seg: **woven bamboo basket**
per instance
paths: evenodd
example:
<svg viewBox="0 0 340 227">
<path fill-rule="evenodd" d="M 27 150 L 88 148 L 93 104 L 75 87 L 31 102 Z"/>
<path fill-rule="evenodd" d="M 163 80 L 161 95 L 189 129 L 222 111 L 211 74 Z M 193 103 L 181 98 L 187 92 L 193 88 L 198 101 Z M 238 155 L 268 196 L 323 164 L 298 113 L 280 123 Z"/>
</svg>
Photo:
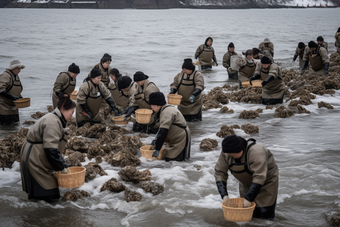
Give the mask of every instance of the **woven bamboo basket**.
<svg viewBox="0 0 340 227">
<path fill-rule="evenodd" d="M 167 96 L 168 100 L 168 104 L 175 105 L 179 105 L 181 103 L 182 95 L 174 94 L 168 94 Z"/>
<path fill-rule="evenodd" d="M 251 87 L 252 85 L 251 86 L 249 81 L 244 81 L 246 82 L 242 82 L 243 89 L 244 88 Z"/>
<path fill-rule="evenodd" d="M 150 150 L 151 145 L 145 145 L 147 146 L 142 146 L 140 149 L 142 156 L 143 157 L 147 158 L 148 159 L 157 160 L 155 159 L 160 159 L 160 160 L 164 158 L 164 148 L 161 148 L 158 158 L 152 157 L 152 155 L 155 150 Z"/>
<path fill-rule="evenodd" d="M 250 207 L 244 208 L 243 207 L 244 198 L 232 198 L 230 199 L 230 203 L 229 207 L 224 201 L 222 204 L 223 211 L 225 219 L 229 221 L 240 222 L 246 222 L 251 220 L 252 218 L 253 212 L 255 208 L 256 205 L 253 201 Z"/>
<path fill-rule="evenodd" d="M 63 174 L 59 172 L 56 172 L 56 175 L 58 182 L 59 187 L 64 188 L 75 188 L 79 187 L 83 185 L 85 181 L 85 174 L 86 168 L 84 167 L 69 167 L 70 173 L 66 174 Z"/>
<path fill-rule="evenodd" d="M 114 120 L 114 124 L 117 125 L 127 125 L 130 119 L 130 117 L 125 120 L 124 121 L 124 116 L 116 116 L 116 117 L 111 115 L 110 117 L 113 122 Z"/>
<path fill-rule="evenodd" d="M 252 87 L 255 88 L 262 88 L 262 83 L 261 85 L 262 81 L 263 80 L 255 80 L 253 81 L 252 82 Z"/>
<path fill-rule="evenodd" d="M 30 106 L 30 98 L 23 98 L 19 99 L 15 101 L 12 102 L 14 102 L 16 107 L 19 108 L 25 108 Z"/>
<path fill-rule="evenodd" d="M 71 98 L 70 96 L 71 100 L 76 100 L 77 98 L 77 91 L 73 91 L 71 94 Z"/>
<path fill-rule="evenodd" d="M 141 124 L 148 124 L 150 121 L 152 113 L 152 110 L 148 109 L 137 109 L 135 112 L 136 117 L 136 121 Z"/>
</svg>

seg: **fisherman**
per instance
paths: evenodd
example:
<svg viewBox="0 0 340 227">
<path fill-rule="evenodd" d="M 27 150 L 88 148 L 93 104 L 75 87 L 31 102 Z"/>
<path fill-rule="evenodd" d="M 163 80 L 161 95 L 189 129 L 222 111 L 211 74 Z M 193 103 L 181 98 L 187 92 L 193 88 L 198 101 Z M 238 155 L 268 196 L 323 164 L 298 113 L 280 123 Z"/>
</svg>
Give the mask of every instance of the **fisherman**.
<svg viewBox="0 0 340 227">
<path fill-rule="evenodd" d="M 21 93 L 23 89 L 20 79 L 18 75 L 25 66 L 18 60 L 11 61 L 9 66 L 0 76 L 0 124 L 10 124 L 19 121 L 19 112 L 17 107 L 15 106 L 14 101 L 18 100 L 18 99 L 22 98 Z"/>
<path fill-rule="evenodd" d="M 174 77 L 174 82 L 170 86 L 170 94 L 174 94 L 178 93 L 178 94 L 183 96 L 180 104 L 178 107 L 179 110 L 183 115 L 186 121 L 192 122 L 193 121 L 202 121 L 202 95 L 201 93 L 204 89 L 204 80 L 203 76 L 201 72 L 195 70 L 195 67 L 192 62 L 192 59 L 184 59 L 184 62 L 182 66 L 182 71 Z"/>
<path fill-rule="evenodd" d="M 108 88 L 111 93 L 111 95 L 119 111 L 119 112 L 123 112 L 128 105 L 129 103 L 129 98 L 123 94 L 122 93 L 118 88 L 118 79 L 122 77 L 122 75 L 120 74 L 118 69 L 114 68 L 112 68 L 110 72 L 110 77 L 114 83 L 110 82 Z"/>
<path fill-rule="evenodd" d="M 335 34 L 335 39 L 336 41 L 335 42 L 335 46 L 337 47 L 337 51 L 340 55 L 340 26 Z"/>
<path fill-rule="evenodd" d="M 309 74 L 307 75 L 328 75 L 329 63 L 329 58 L 327 52 L 327 51 L 324 47 L 320 46 L 313 41 L 308 42 L 308 49 L 305 50 L 303 60 L 303 64 L 301 68 L 302 72 L 301 73 L 303 74 L 308 65 L 307 61 L 308 63 L 309 61 Z"/>
<path fill-rule="evenodd" d="M 299 66 L 301 67 L 303 63 L 303 57 L 306 45 L 302 42 L 299 42 L 295 52 L 295 54 L 293 58 L 293 63 L 297 58 L 299 55 Z"/>
<path fill-rule="evenodd" d="M 237 135 L 227 135 L 222 142 L 222 151 L 215 166 L 215 178 L 218 190 L 223 200 L 226 204 L 230 203 L 227 189 L 228 169 L 239 182 L 239 189 L 240 197 L 244 198 L 243 207 L 249 207 L 253 201 L 257 204 L 252 217 L 266 219 L 273 219 L 275 216 L 275 210 L 278 191 L 279 176 L 278 169 L 273 154 L 268 149 L 261 145 L 256 143 L 256 140 L 251 138 L 247 140 Z"/>
<path fill-rule="evenodd" d="M 319 46 L 324 47 L 327 51 L 328 54 L 328 43 L 326 42 L 324 42 L 324 38 L 322 36 L 318 36 L 317 38 L 317 42 Z"/>
<path fill-rule="evenodd" d="M 234 51 L 235 47 L 233 43 L 231 41 L 228 46 L 228 51 L 224 54 L 223 59 L 223 65 L 227 70 L 229 78 L 230 79 L 238 80 L 238 71 L 233 69 L 230 67 L 231 65 L 230 61 L 232 56 L 237 56 L 237 53 Z"/>
<path fill-rule="evenodd" d="M 124 110 L 127 110 L 127 108 L 130 104 L 132 101 L 132 99 L 137 89 L 137 84 L 134 82 L 132 80 L 129 76 L 121 76 L 118 80 L 117 82 L 118 88 L 122 96 L 124 96 L 127 100 L 128 98 L 128 104 Z M 123 111 L 120 115 L 127 113 Z"/>
<path fill-rule="evenodd" d="M 243 58 L 239 59 L 238 64 L 240 67 L 238 76 L 239 82 L 239 87 L 242 88 L 243 88 L 242 83 L 243 82 L 249 81 L 251 76 L 253 76 L 255 71 L 256 65 L 256 63 L 254 59 L 253 58 L 253 51 L 249 49 L 245 53 L 245 57 L 241 57 Z"/>
<path fill-rule="evenodd" d="M 61 171 L 62 174 L 68 174 L 68 166 L 65 161 L 62 154 L 65 150 L 65 146 L 68 140 L 68 135 L 64 130 L 68 121 L 72 118 L 76 105 L 65 92 L 59 92 L 59 102 L 53 113 L 50 113 L 44 116 L 35 123 L 28 131 L 26 139 L 20 151 L 20 165 L 22 185 L 23 190 L 28 194 L 28 199 L 43 200 L 50 203 L 60 201 L 60 192 L 59 192 L 57 179 L 54 174 L 57 171 Z"/>
<path fill-rule="evenodd" d="M 137 109 L 150 109 L 151 111 L 151 107 L 149 103 L 149 95 L 153 92 L 158 92 L 159 88 L 152 82 L 151 83 L 148 79 L 149 77 L 142 72 L 141 71 L 137 71 L 134 75 L 134 81 L 137 85 L 137 88 L 132 98 L 130 105 L 124 110 L 122 114 L 126 113 L 124 119 L 127 119 L 133 112 L 134 114 Z M 138 132 L 143 132 L 143 133 L 147 132 L 148 127 L 153 127 L 155 122 L 155 114 L 152 114 L 152 116 L 149 124 L 141 124 L 135 121 L 134 122 L 133 127 L 133 131 Z M 153 131 L 149 131 L 149 133 L 151 132 Z"/>
<path fill-rule="evenodd" d="M 254 75 L 250 79 L 250 84 L 252 84 L 252 81 L 258 79 L 262 79 L 262 104 L 267 105 L 274 105 L 279 103 L 283 103 L 284 94 L 285 90 L 285 85 L 282 79 L 281 71 L 277 64 L 272 62 L 268 57 L 264 56 L 261 60 L 261 62 L 257 64 Z"/>
<path fill-rule="evenodd" d="M 186 160 L 190 158 L 191 140 L 191 133 L 189 128 L 183 116 L 179 110 L 175 107 L 166 103 L 165 97 L 163 93 L 159 92 L 152 92 L 149 97 L 149 103 L 152 109 L 157 115 L 160 124 L 159 129 L 156 135 L 155 139 L 152 144 L 155 146 L 155 150 L 151 157 L 158 157 L 161 149 L 165 141 L 168 144 L 165 148 L 166 152 L 165 157 L 165 161 L 182 161 Z"/>
<path fill-rule="evenodd" d="M 267 38 L 265 38 L 264 41 L 259 44 L 259 48 L 261 51 L 266 50 L 268 50 L 273 58 L 274 56 L 274 46 L 272 42 Z"/>
<path fill-rule="evenodd" d="M 211 69 L 214 61 L 217 67 L 218 65 L 217 60 L 216 60 L 214 48 L 212 47 L 213 39 L 210 37 L 208 37 L 205 41 L 205 43 L 199 46 L 196 51 L 195 55 L 195 59 L 199 58 L 199 62 L 202 70 Z"/>
<path fill-rule="evenodd" d="M 257 48 L 252 48 L 253 54 L 253 58 L 257 60 L 261 60 L 264 56 L 268 57 L 271 61 L 272 62 L 274 63 L 275 62 L 272 56 L 268 50 L 266 50 L 262 51 Z"/>
<path fill-rule="evenodd" d="M 112 97 L 110 92 L 101 80 L 102 73 L 97 69 L 93 68 L 90 73 L 90 77 L 87 78 L 87 81 L 82 84 L 79 89 L 77 97 L 76 116 L 76 121 L 79 128 L 88 122 L 92 125 L 101 122 L 99 111 L 101 107 L 103 100 L 105 100 L 107 104 L 111 107 L 117 117 L 119 112 Z"/>
<path fill-rule="evenodd" d="M 76 78 L 77 76 L 80 72 L 79 66 L 74 63 L 73 63 L 68 67 L 68 71 L 59 73 L 59 74 L 54 84 L 53 92 L 52 97 L 53 106 L 54 110 L 57 106 L 59 101 L 59 93 L 63 92 L 70 96 L 73 91 L 74 91 L 76 84 Z"/>
<path fill-rule="evenodd" d="M 111 65 L 112 60 L 112 56 L 106 53 L 105 53 L 102 58 L 101 57 L 100 63 L 96 64 L 93 68 L 95 68 L 99 70 L 102 74 L 102 78 L 101 80 L 104 84 L 107 88 L 108 86 L 110 81 L 110 77 L 109 74 L 111 70 L 110 63 Z M 85 82 L 86 79 L 90 78 L 90 73 L 87 78 L 83 81 Z"/>
</svg>

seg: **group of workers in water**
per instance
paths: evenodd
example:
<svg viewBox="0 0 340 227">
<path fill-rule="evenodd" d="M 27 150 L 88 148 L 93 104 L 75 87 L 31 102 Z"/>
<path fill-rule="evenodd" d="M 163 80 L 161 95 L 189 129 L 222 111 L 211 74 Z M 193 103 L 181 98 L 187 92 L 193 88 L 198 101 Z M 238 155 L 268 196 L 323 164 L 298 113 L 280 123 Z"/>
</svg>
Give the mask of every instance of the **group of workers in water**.
<svg viewBox="0 0 340 227">
<path fill-rule="evenodd" d="M 152 142 L 155 148 L 152 157 L 158 157 L 161 147 L 166 146 L 165 161 L 183 161 L 190 158 L 191 140 L 191 133 L 187 122 L 202 121 L 202 92 L 204 88 L 204 77 L 201 71 L 197 70 L 192 59 L 184 59 L 181 70 L 170 85 L 170 94 L 177 94 L 182 95 L 181 103 L 176 107 L 167 103 L 164 95 L 155 84 L 149 80 L 149 76 L 140 71 L 136 72 L 132 78 L 120 74 L 118 69 L 109 67 L 113 58 L 108 54 L 104 54 L 99 63 L 94 66 L 79 88 L 76 103 L 70 99 L 71 94 L 75 89 L 77 76 L 80 72 L 80 68 L 73 62 L 66 72 L 62 72 L 58 75 L 54 84 L 52 100 L 54 112 L 46 115 L 40 119 L 29 129 L 26 140 L 21 149 L 20 160 L 23 191 L 28 192 L 28 198 L 53 202 L 58 201 L 60 197 L 57 180 L 54 175 L 55 171 L 68 174 L 68 167 L 62 155 L 69 137 L 64 128 L 76 110 L 76 126 L 80 127 L 87 123 L 93 124 L 100 123 L 100 109 L 109 106 L 115 116 L 124 116 L 124 119 L 132 118 L 133 124 L 133 131 L 157 134 Z M 222 142 L 222 151 L 215 167 L 215 177 L 218 190 L 224 202 L 228 203 L 229 199 L 227 189 L 228 169 L 239 182 L 240 197 L 244 197 L 244 207 L 249 207 L 252 202 L 256 203 L 254 217 L 270 219 L 275 217 L 275 209 L 278 190 L 278 168 L 272 153 L 265 147 L 256 143 L 255 139 L 245 139 L 236 135 L 225 136 Z M 226 69 L 230 78 L 239 80 L 240 84 L 246 81 L 262 80 L 262 104 L 271 105 L 283 102 L 285 86 L 282 80 L 281 70 L 273 60 L 274 52 L 274 46 L 267 37 L 258 47 L 244 52 L 242 57 L 235 62 L 239 69 L 231 68 L 231 57 L 237 54 L 233 43 L 228 44 L 228 51 L 223 57 L 223 65 Z M 7 69 L 0 76 L 0 120 L 2 124 L 15 122 L 19 121 L 18 110 L 13 101 L 21 98 L 22 86 L 18 75 L 25 66 L 19 60 L 13 60 Z M 306 45 L 300 41 L 296 50 L 293 61 L 299 57 L 301 70 L 305 70 L 309 64 L 309 75 L 327 75 L 329 66 L 327 46 L 322 37 L 317 37 L 317 43 L 311 41 Z M 209 36 L 204 43 L 198 47 L 195 56 L 198 60 L 202 70 L 207 70 L 214 65 L 218 65 L 212 44 L 214 40 Z M 153 111 L 149 124 L 139 124 L 133 115 L 137 109 L 149 109 Z M 335 35 L 338 54 L 340 52 L 340 27 Z"/>
</svg>

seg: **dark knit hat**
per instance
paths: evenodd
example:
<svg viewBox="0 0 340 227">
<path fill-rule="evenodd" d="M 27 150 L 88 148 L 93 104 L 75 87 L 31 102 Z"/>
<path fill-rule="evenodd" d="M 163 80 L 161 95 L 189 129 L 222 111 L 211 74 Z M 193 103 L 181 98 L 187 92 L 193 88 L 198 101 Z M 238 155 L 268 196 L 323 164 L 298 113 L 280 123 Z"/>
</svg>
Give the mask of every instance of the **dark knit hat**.
<svg viewBox="0 0 340 227">
<path fill-rule="evenodd" d="M 162 106 L 166 104 L 166 102 L 164 94 L 161 92 L 154 92 L 149 95 L 149 105 L 155 105 Z"/>
<path fill-rule="evenodd" d="M 124 89 L 129 87 L 132 81 L 133 80 L 129 77 L 127 76 L 123 76 L 119 78 L 118 81 L 118 88 L 119 90 Z"/>
<path fill-rule="evenodd" d="M 304 48 L 305 46 L 306 45 L 302 42 L 299 42 L 298 47 L 300 49 Z"/>
<path fill-rule="evenodd" d="M 249 49 L 249 51 L 248 49 L 245 53 L 245 56 L 252 55 L 253 55 L 253 51 Z"/>
<path fill-rule="evenodd" d="M 112 61 L 112 59 L 111 55 L 110 55 L 106 53 L 105 53 L 101 59 L 100 62 L 103 63 L 108 61 Z"/>
<path fill-rule="evenodd" d="M 318 46 L 314 41 L 310 41 L 308 44 L 308 47 L 311 48 L 317 48 Z"/>
<path fill-rule="evenodd" d="M 261 51 L 257 48 L 252 48 L 253 54 L 254 55 L 256 55 L 260 53 Z"/>
<path fill-rule="evenodd" d="M 68 67 L 68 71 L 74 73 L 79 74 L 80 73 L 80 69 L 79 66 L 74 63 L 73 63 Z"/>
<path fill-rule="evenodd" d="M 211 40 L 213 43 L 213 38 L 212 37 L 208 37 L 205 41 L 205 45 L 207 45 L 208 40 Z"/>
<path fill-rule="evenodd" d="M 225 137 L 222 142 L 222 152 L 225 153 L 238 153 L 245 149 L 246 145 L 247 145 L 247 141 L 243 138 L 236 135 L 229 135 Z"/>
<path fill-rule="evenodd" d="M 148 79 L 149 77 L 142 72 L 141 71 L 137 71 L 134 75 L 134 81 L 136 82 Z"/>
<path fill-rule="evenodd" d="M 195 71 L 195 65 L 193 65 L 192 60 L 193 59 L 187 58 L 189 59 L 184 59 L 184 63 L 182 65 L 182 69 L 184 68 L 190 70 Z"/>
<path fill-rule="evenodd" d="M 234 48 L 235 47 L 233 43 L 231 41 L 228 46 L 228 48 Z"/>
<path fill-rule="evenodd" d="M 264 56 L 263 56 L 261 60 L 261 63 L 264 64 L 271 64 L 272 63 L 270 59 L 268 57 Z"/>
<path fill-rule="evenodd" d="M 324 38 L 322 36 L 318 36 L 317 39 L 317 41 L 324 41 Z"/>
<path fill-rule="evenodd" d="M 91 78 L 95 78 L 102 75 L 101 71 L 99 69 L 95 68 L 94 67 L 91 71 L 90 76 Z"/>
<path fill-rule="evenodd" d="M 110 74 L 114 75 L 117 79 L 122 76 L 119 72 L 119 70 L 115 68 L 112 68 L 109 73 Z"/>
</svg>

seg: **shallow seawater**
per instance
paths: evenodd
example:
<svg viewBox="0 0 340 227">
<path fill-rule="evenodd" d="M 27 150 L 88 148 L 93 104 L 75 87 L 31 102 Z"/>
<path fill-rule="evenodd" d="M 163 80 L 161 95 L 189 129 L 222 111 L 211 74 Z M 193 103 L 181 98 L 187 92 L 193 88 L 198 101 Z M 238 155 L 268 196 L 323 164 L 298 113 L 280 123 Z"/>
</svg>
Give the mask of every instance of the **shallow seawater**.
<svg viewBox="0 0 340 227">
<path fill-rule="evenodd" d="M 119 167 L 113 167 L 105 162 L 100 165 L 109 175 L 97 177 L 79 188 L 91 192 L 91 197 L 73 202 L 62 202 L 52 205 L 42 202 L 27 201 L 27 195 L 21 190 L 20 167 L 16 161 L 11 169 L 0 170 L 0 226 L 328 226 L 327 219 L 332 212 L 340 210 L 339 183 L 339 152 L 340 90 L 333 95 L 317 96 L 312 105 L 304 106 L 311 114 L 296 114 L 289 118 L 273 118 L 275 108 L 267 111 L 262 104 L 229 103 L 225 106 L 234 110 L 234 114 L 220 113 L 218 108 L 203 112 L 203 122 L 189 123 L 192 134 L 191 159 L 187 162 L 175 162 L 151 161 L 141 158 L 142 163 L 138 170 L 150 169 L 152 180 L 165 186 L 164 193 L 155 196 L 145 192 L 131 183 L 121 182 L 131 189 L 143 194 L 142 202 L 125 202 L 123 193 L 100 192 L 100 187 L 113 176 L 119 179 Z M 55 78 L 73 62 L 80 66 L 81 72 L 78 77 L 77 88 L 106 51 L 114 57 L 111 66 L 117 68 L 124 74 L 132 76 L 137 71 L 143 71 L 166 94 L 175 75 L 180 72 L 184 58 L 192 58 L 197 48 L 209 36 L 213 37 L 215 50 L 219 66 L 208 72 L 204 72 L 206 91 L 225 84 L 236 85 L 237 81 L 229 81 L 222 65 L 222 58 L 230 41 L 235 44 L 235 51 L 239 53 L 258 45 L 265 38 L 269 38 L 275 45 L 275 60 L 284 68 L 298 68 L 298 62 L 291 63 L 298 42 L 309 42 L 321 34 L 329 45 L 329 52 L 335 52 L 334 35 L 339 25 L 340 9 L 329 9 L 263 9 L 241 10 L 107 10 L 39 9 L 0 9 L 1 27 L 0 52 L 0 73 L 4 70 L 15 57 L 27 66 L 19 75 L 24 86 L 23 97 L 31 97 L 31 107 L 20 110 L 20 123 L 10 126 L 0 126 L 0 139 L 20 129 L 24 120 L 32 120 L 30 115 L 38 111 L 47 112 L 46 106 L 51 104 L 51 92 Z M 259 125 L 259 134 L 249 135 L 239 128 L 234 131 L 245 138 L 254 138 L 272 151 L 279 167 L 279 190 L 275 220 L 270 221 L 255 219 L 246 223 L 236 223 L 225 221 L 221 207 L 221 199 L 216 188 L 214 176 L 214 167 L 220 153 L 222 138 L 215 136 L 222 125 L 247 124 Z M 200 152 L 199 145 L 203 138 L 217 139 L 219 143 L 218 151 Z M 265 109 L 258 119 L 238 119 L 239 114 L 244 110 L 255 110 L 259 108 Z M 238 197 L 238 183 L 232 176 L 228 181 L 228 190 L 231 197 Z M 321 100 L 335 106 L 332 110 L 316 107 Z M 145 144 L 150 143 L 154 136 L 141 139 Z M 70 189 L 61 189 L 62 195 Z M 130 122 L 125 128 L 133 129 Z M 202 169 L 198 170 L 193 165 L 200 165 Z M 91 161 L 87 159 L 84 165 Z"/>
</svg>

